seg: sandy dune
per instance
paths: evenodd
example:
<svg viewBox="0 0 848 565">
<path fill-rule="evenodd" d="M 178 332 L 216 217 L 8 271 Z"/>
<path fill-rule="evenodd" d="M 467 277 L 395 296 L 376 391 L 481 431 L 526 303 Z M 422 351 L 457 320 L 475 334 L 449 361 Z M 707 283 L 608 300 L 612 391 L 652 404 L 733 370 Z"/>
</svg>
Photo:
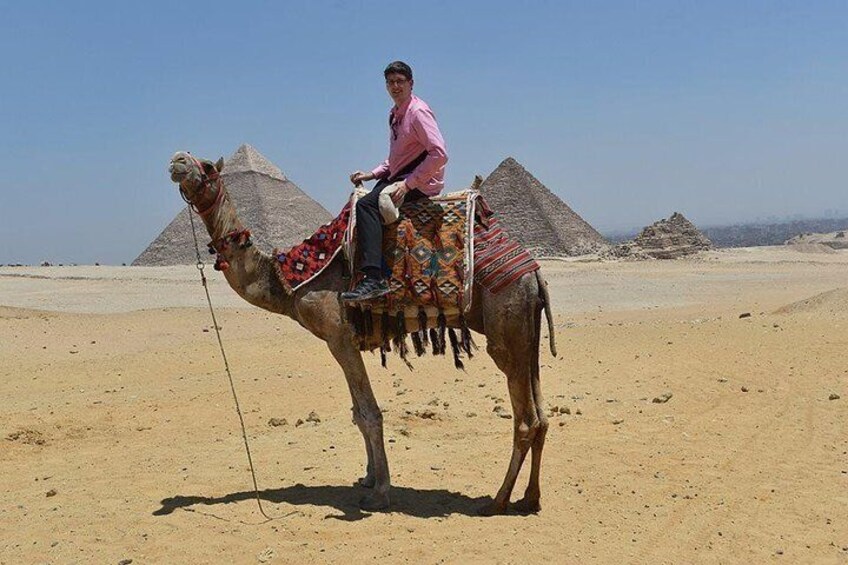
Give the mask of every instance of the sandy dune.
<svg viewBox="0 0 848 565">
<path fill-rule="evenodd" d="M 383 409 L 394 491 L 392 512 L 362 514 L 355 504 L 363 492 L 350 484 L 363 472 L 363 442 L 350 420 L 348 392 L 343 377 L 322 344 L 291 321 L 248 306 L 232 293 L 218 274 L 208 271 L 228 356 L 236 380 L 266 511 L 281 518 L 265 524 L 257 511 L 235 411 L 196 268 L 134 268 L 98 267 L 0 268 L 0 564 L 37 563 L 307 563 L 372 561 L 421 563 L 848 563 L 848 336 L 848 252 L 810 253 L 782 247 L 712 252 L 677 262 L 545 262 L 543 268 L 552 288 L 560 358 L 542 349 L 542 378 L 548 406 L 554 409 L 543 464 L 543 510 L 539 515 L 479 518 L 474 511 L 500 485 L 510 452 L 511 423 L 492 410 L 508 399 L 504 380 L 484 353 L 467 363 L 468 373 L 455 370 L 449 358 L 420 358 L 411 373 L 395 358 L 382 370 L 377 356 L 365 355 Z M 320 421 L 297 425 L 315 411 Z M 528 464 L 516 490 L 523 490 Z"/>
</svg>

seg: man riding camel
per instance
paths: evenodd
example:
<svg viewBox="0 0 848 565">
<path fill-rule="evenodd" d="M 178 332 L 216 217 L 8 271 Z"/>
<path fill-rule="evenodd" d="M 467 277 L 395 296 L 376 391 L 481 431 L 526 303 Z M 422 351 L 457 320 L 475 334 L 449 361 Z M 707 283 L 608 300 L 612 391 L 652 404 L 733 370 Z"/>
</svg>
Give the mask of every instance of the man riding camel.
<svg viewBox="0 0 848 565">
<path fill-rule="evenodd" d="M 384 71 L 387 92 L 395 103 L 389 114 L 390 137 L 388 158 L 370 172 L 356 171 L 349 176 L 354 186 L 366 181 L 377 179 L 377 183 L 369 193 L 356 202 L 357 245 L 361 253 L 360 270 L 364 277 L 355 289 L 341 294 L 344 301 L 361 301 L 376 298 L 387 293 L 389 289 L 382 270 L 382 222 L 379 207 L 379 194 L 387 189 L 391 192 L 391 200 L 399 207 L 403 202 L 438 195 L 444 187 L 444 168 L 448 159 L 444 141 L 433 113 L 428 104 L 412 93 L 413 83 L 412 69 L 403 61 L 394 61 Z"/>
</svg>

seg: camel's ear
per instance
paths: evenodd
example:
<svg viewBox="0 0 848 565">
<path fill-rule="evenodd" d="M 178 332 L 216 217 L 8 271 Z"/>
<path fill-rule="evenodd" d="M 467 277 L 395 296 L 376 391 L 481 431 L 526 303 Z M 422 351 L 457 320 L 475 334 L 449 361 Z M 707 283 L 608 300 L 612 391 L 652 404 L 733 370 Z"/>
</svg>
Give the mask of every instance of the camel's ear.
<svg viewBox="0 0 848 565">
<path fill-rule="evenodd" d="M 479 190 L 479 189 L 483 182 L 483 178 L 479 175 L 475 175 L 474 181 L 472 183 L 470 190 Z"/>
<path fill-rule="evenodd" d="M 218 161 L 214 164 L 216 171 L 221 172 L 224 166 L 224 161 L 223 157 L 220 157 Z"/>
</svg>

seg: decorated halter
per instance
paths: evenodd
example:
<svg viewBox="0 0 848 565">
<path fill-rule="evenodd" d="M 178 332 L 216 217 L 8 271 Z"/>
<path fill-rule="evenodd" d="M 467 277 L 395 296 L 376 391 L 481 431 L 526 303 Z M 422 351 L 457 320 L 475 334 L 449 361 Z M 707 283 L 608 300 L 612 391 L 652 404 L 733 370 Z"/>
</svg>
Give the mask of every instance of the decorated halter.
<svg viewBox="0 0 848 565">
<path fill-rule="evenodd" d="M 213 201 L 209 206 L 201 210 L 193 203 L 186 193 L 182 185 L 179 185 L 179 190 L 182 198 L 199 216 L 204 217 L 217 207 L 221 200 L 224 192 L 221 185 L 220 173 L 213 167 L 213 173 L 207 174 L 203 165 L 199 160 L 189 153 L 188 155 L 200 171 L 201 182 L 197 194 L 198 198 L 203 196 L 211 189 L 214 181 L 217 192 Z"/>
<path fill-rule="evenodd" d="M 216 260 L 214 265 L 214 269 L 220 271 L 224 271 L 228 269 L 230 265 L 224 254 L 233 249 L 245 249 L 252 246 L 251 234 L 249 229 L 241 229 L 232 231 L 219 238 L 208 243 L 207 247 L 209 254 L 216 255 Z"/>
</svg>

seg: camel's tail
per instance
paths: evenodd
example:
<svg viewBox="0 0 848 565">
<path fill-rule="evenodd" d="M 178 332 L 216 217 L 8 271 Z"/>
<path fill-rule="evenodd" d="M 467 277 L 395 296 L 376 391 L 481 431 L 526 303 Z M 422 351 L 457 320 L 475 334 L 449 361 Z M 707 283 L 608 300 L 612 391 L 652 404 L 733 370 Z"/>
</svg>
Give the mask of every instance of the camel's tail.
<svg viewBox="0 0 848 565">
<path fill-rule="evenodd" d="M 547 283 L 542 276 L 540 270 L 535 271 L 539 288 L 540 295 L 543 302 L 544 310 L 548 325 L 549 335 L 549 343 L 551 352 L 554 357 L 556 357 L 557 353 L 555 341 L 555 333 L 552 313 L 550 303 L 551 305 L 550 297 L 547 286 Z"/>
</svg>

